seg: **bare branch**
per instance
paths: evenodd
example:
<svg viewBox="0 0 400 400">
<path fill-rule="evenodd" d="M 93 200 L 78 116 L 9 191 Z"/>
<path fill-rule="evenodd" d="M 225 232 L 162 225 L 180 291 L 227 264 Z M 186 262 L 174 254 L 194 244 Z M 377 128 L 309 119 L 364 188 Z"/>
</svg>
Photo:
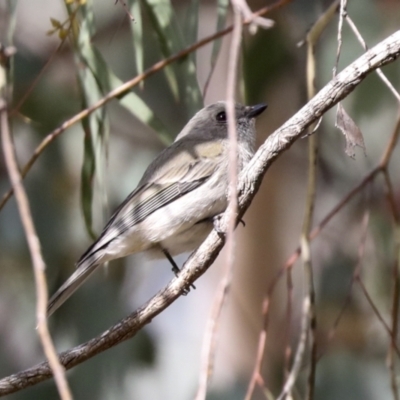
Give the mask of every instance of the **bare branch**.
<svg viewBox="0 0 400 400">
<path fill-rule="evenodd" d="M 347 14 L 347 0 L 340 0 L 339 19 L 338 27 L 337 44 L 336 62 L 333 71 L 333 77 L 335 77 L 337 73 L 341 51 L 342 45 L 342 37 L 343 21 Z M 339 3 L 337 0 L 335 3 Z"/>
<path fill-rule="evenodd" d="M 245 398 L 245 400 L 251 400 L 252 395 L 254 391 L 256 385 L 260 380 L 263 381 L 260 377 L 261 377 L 261 371 L 263 363 L 264 357 L 265 348 L 267 339 L 267 330 L 269 322 L 270 300 L 269 295 L 264 299 L 262 308 L 263 322 L 263 327 L 261 332 L 259 338 L 255 363 L 254 368 L 247 391 Z"/>
<path fill-rule="evenodd" d="M 301 331 L 298 345 L 293 364 L 292 368 L 286 381 L 283 389 L 277 400 L 284 400 L 286 397 L 292 390 L 294 386 L 301 367 L 306 346 L 307 342 L 308 332 L 307 328 L 309 319 L 310 311 L 310 299 L 307 295 L 303 300 Z"/>
<path fill-rule="evenodd" d="M 204 359 L 203 357 L 200 373 L 199 387 L 196 396 L 196 400 L 202 400 L 206 398 L 207 386 L 213 371 L 213 363 L 215 356 L 218 323 L 231 285 L 234 263 L 234 249 L 235 245 L 234 234 L 237 210 L 238 164 L 237 160 L 238 150 L 238 143 L 236 127 L 235 106 L 235 99 L 237 72 L 242 34 L 242 17 L 238 6 L 235 0 L 232 0 L 234 12 L 234 16 L 233 31 L 228 65 L 227 84 L 226 107 L 228 127 L 229 149 L 229 166 L 228 170 L 229 182 L 229 202 L 227 211 L 229 214 L 229 224 L 227 238 L 227 253 L 224 267 L 223 278 L 219 286 L 209 323 L 207 329 L 207 333 L 203 347 Z"/>
<path fill-rule="evenodd" d="M 50 367 L 54 375 L 58 391 L 62 400 L 71 400 L 72 396 L 68 386 L 63 366 L 59 362 L 48 328 L 46 315 L 47 299 L 47 286 L 45 272 L 45 264 L 41 254 L 40 243 L 38 238 L 36 232 L 31 214 L 28 200 L 18 168 L 15 152 L 9 127 L 7 104 L 6 100 L 7 84 L 5 78 L 0 84 L 0 90 L 2 97 L 0 97 L 0 125 L 3 150 L 6 165 L 12 186 L 15 192 L 16 200 L 32 260 L 33 268 L 35 279 L 37 298 L 36 313 L 38 334 L 46 357 L 49 361 Z M 3 77 L 9 74 L 6 71 L 8 64 L 7 50 L 0 48 L 1 56 L 0 76 L 4 73 Z"/>
</svg>

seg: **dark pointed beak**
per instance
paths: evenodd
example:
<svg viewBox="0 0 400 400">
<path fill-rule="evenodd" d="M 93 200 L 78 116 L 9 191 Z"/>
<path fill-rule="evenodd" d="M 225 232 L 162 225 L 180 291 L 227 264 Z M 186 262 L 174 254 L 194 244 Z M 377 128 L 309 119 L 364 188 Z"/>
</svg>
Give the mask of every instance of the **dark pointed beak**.
<svg viewBox="0 0 400 400">
<path fill-rule="evenodd" d="M 246 112 L 247 110 L 247 117 L 250 118 L 254 118 L 258 116 L 267 108 L 267 104 L 262 103 L 254 106 L 248 106 Z"/>
</svg>

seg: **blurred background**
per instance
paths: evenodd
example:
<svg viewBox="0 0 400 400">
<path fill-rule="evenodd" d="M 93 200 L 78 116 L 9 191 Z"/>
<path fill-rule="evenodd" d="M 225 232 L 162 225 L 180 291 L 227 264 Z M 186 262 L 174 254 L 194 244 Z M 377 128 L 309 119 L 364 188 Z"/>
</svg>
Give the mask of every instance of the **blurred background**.
<svg viewBox="0 0 400 400">
<path fill-rule="evenodd" d="M 67 119 L 156 62 L 231 23 L 231 15 L 214 1 L 128 2 L 126 6 L 111 1 L 0 1 L 0 42 L 17 47 L 13 68 L 13 115 L 11 121 L 17 156 L 22 167 L 45 136 Z M 52 294 L 73 271 L 75 262 L 92 242 L 90 231 L 97 236 L 114 209 L 136 185 L 148 164 L 175 136 L 198 108 L 226 97 L 226 76 L 230 39 L 228 34 L 217 48 L 212 43 L 145 80 L 122 100 L 113 100 L 86 122 L 73 125 L 46 148 L 24 180 L 46 264 L 49 290 Z M 312 243 L 318 326 L 318 354 L 315 399 L 394 399 L 387 359 L 391 339 L 358 284 L 350 286 L 366 228 L 365 254 L 361 264 L 361 278 L 380 316 L 391 326 L 396 266 L 395 228 L 382 177 L 377 177 L 338 214 Z M 298 246 L 304 212 L 307 182 L 307 140 L 300 140 L 273 164 L 244 219 L 246 225 L 237 228 L 233 284 L 219 323 L 214 375 L 209 385 L 207 400 L 243 399 L 255 364 L 257 344 L 263 323 L 262 303 L 275 275 Z M 181 400 L 194 398 L 198 386 L 204 335 L 226 258 L 223 251 L 209 271 L 196 282 L 196 290 L 176 301 L 133 338 L 73 368 L 67 375 L 75 399 L 148 399 Z M 306 103 L 305 47 L 298 47 L 312 24 L 331 3 L 327 1 L 292 0 L 267 16 L 277 22 L 273 29 L 252 34 L 245 27 L 241 57 L 238 99 L 245 104 L 268 103 L 268 109 L 257 121 L 258 145 Z M 326 114 L 318 131 L 320 144 L 316 206 L 314 224 L 318 224 L 327 213 L 377 165 L 393 133 L 398 111 L 396 99 L 374 73 L 369 76 L 343 103 L 365 136 L 366 156 L 358 149 L 354 160 L 345 155 L 345 138 L 334 126 L 335 110 Z M 149 261 L 139 255 L 113 262 L 96 274 L 51 317 L 49 324 L 58 352 L 93 338 L 136 309 L 167 284 L 173 276 L 167 261 Z M 45 360 L 35 327 L 35 289 L 31 262 L 15 201 L 12 197 L 0 212 L 0 373 L 2 378 Z M 304 282 L 301 262 L 295 263 L 293 271 L 292 316 L 287 318 L 288 288 L 285 273 L 275 286 L 270 302 L 268 333 L 262 374 L 266 388 L 277 398 L 285 379 L 285 350 L 288 344 L 294 353 L 299 339 Z M 349 2 L 348 11 L 369 46 L 374 46 L 399 28 L 400 3 L 395 0 L 366 0 Z M 331 79 L 337 51 L 337 15 L 326 29 L 316 50 L 318 89 Z M 54 382 L 47 381 L 9 396 L 10 400 L 58 398 Z M 339 71 L 364 52 L 345 23 Z M 396 147 L 389 166 L 397 207 L 400 203 L 400 156 Z M 309 358 L 306 354 L 293 397 L 304 398 Z M 383 68 L 393 85 L 398 88 L 400 80 L 399 62 Z M 0 158 L 0 194 L 6 193 L 10 185 L 3 157 Z M 333 337 L 330 333 L 344 303 L 348 302 Z M 248 1 L 253 11 L 265 6 L 267 1 Z M 252 399 L 264 399 L 267 395 L 257 386 Z M 369 216 L 368 228 L 362 227 L 366 212 Z M 182 255 L 176 260 L 180 266 L 188 256 Z M 130 21 L 127 9 L 136 21 Z"/>
</svg>

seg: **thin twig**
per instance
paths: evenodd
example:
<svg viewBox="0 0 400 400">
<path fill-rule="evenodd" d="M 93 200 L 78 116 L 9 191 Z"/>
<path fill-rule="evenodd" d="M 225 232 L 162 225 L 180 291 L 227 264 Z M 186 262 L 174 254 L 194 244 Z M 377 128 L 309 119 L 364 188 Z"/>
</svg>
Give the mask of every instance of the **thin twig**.
<svg viewBox="0 0 400 400">
<path fill-rule="evenodd" d="M 341 309 L 333 324 L 333 325 L 328 335 L 328 343 L 332 340 L 335 334 L 341 319 L 343 315 L 345 310 L 349 304 L 351 299 L 351 291 L 353 287 L 355 282 L 359 283 L 363 292 L 366 296 L 368 301 L 381 322 L 388 333 L 391 339 L 391 350 L 395 351 L 399 357 L 400 355 L 400 350 L 397 345 L 395 339 L 395 334 L 396 330 L 390 328 L 379 314 L 379 312 L 377 308 L 374 304 L 367 291 L 361 279 L 362 258 L 364 257 L 367 231 L 369 219 L 369 212 L 366 212 L 363 219 L 362 226 L 362 232 L 361 236 L 359 249 L 358 254 L 358 260 L 354 271 L 352 277 L 349 287 L 348 293 Z M 324 352 L 321 351 L 318 356 L 318 359 L 320 359 Z M 396 327 L 397 330 L 397 324 Z"/>
<path fill-rule="evenodd" d="M 388 144 L 383 154 L 378 166 L 379 169 L 382 170 L 386 169 L 388 167 L 391 157 L 396 146 L 400 136 L 400 108 L 399 110 L 398 116 L 397 118 L 393 132 L 391 136 Z"/>
<path fill-rule="evenodd" d="M 315 308 L 315 294 L 311 253 L 310 236 L 315 206 L 316 186 L 318 155 L 318 139 L 317 135 L 312 135 L 314 128 L 312 124 L 308 129 L 310 135 L 308 139 L 308 179 L 305 210 L 301 235 L 300 242 L 306 290 L 306 297 L 309 307 L 302 310 L 307 310 L 308 314 L 303 318 L 307 318 L 308 322 L 301 327 L 307 331 L 300 333 L 300 337 L 306 337 L 309 329 L 311 333 L 311 361 L 307 387 L 307 399 L 312 400 L 315 386 L 316 352 L 316 328 L 317 324 Z M 309 100 L 316 94 L 316 86 L 315 46 L 323 29 L 319 28 L 310 30 L 306 40 L 307 46 L 307 95 Z M 299 349 L 297 350 L 296 357 L 302 354 L 300 348 L 303 345 L 300 339 Z M 289 382 L 296 366 L 293 366 L 292 371 L 285 382 Z M 290 394 L 291 389 L 285 393 Z M 313 34 L 317 30 L 317 35 Z M 323 25 L 326 26 L 325 20 Z"/>
<path fill-rule="evenodd" d="M 379 320 L 391 339 L 392 344 L 399 357 L 400 355 L 400 351 L 397 346 L 393 339 L 394 335 L 391 329 L 386 322 L 376 306 L 368 292 L 366 287 L 361 278 L 362 259 L 364 255 L 365 251 L 366 231 L 365 229 L 365 234 L 363 235 L 363 239 L 359 248 L 359 261 L 357 267 L 354 272 L 354 278 L 355 282 L 357 282 L 361 289 L 365 297 Z"/>
<path fill-rule="evenodd" d="M 223 278 L 218 288 L 209 322 L 208 325 L 202 352 L 204 356 L 201 367 L 199 385 L 196 400 L 204 400 L 206 396 L 208 382 L 213 372 L 213 367 L 216 347 L 218 324 L 231 284 L 233 272 L 234 260 L 234 233 L 237 211 L 238 163 L 237 164 L 238 148 L 238 144 L 236 127 L 235 104 L 235 97 L 237 74 L 237 70 L 242 31 L 242 18 L 239 10 L 233 1 L 234 16 L 233 31 L 228 65 L 226 107 L 228 127 L 229 149 L 229 166 L 228 170 L 229 182 L 229 202 L 227 210 L 230 216 L 226 244 L 227 249 L 226 257 L 226 261 L 224 265 Z"/>
<path fill-rule="evenodd" d="M 352 20 L 350 16 L 346 14 L 345 18 L 349 26 L 352 30 L 358 40 L 361 44 L 365 51 L 367 51 L 368 47 L 366 43 L 360 33 L 355 24 Z M 376 71 L 376 72 L 381 79 L 389 89 L 398 101 L 400 101 L 400 95 L 399 93 L 380 68 L 379 67 Z"/>
<path fill-rule="evenodd" d="M 44 352 L 54 374 L 55 380 L 60 397 L 64 400 L 71 400 L 72 396 L 67 382 L 64 369 L 59 360 L 48 329 L 46 316 L 47 298 L 47 287 L 45 273 L 45 264 L 41 254 L 40 245 L 32 219 L 28 199 L 25 190 L 22 184 L 22 179 L 18 169 L 8 123 L 8 115 L 6 103 L 3 99 L 0 99 L 0 111 L 2 142 L 5 161 L 12 186 L 15 192 L 16 199 L 21 219 L 23 225 L 31 256 L 35 279 L 37 298 L 36 314 L 37 316 L 37 328 Z"/>
<path fill-rule="evenodd" d="M 269 285 L 266 295 L 264 296 L 263 303 L 262 313 L 263 327 L 259 335 L 257 350 L 256 359 L 252 375 L 249 384 L 246 395 L 245 400 L 250 400 L 253 394 L 256 384 L 262 385 L 265 390 L 269 390 L 265 386 L 264 380 L 262 378 L 261 373 L 261 369 L 263 364 L 264 358 L 266 341 L 267 337 L 267 331 L 269 323 L 269 308 L 272 296 L 277 283 L 280 279 L 284 271 L 291 271 L 291 266 L 288 266 L 288 268 L 281 268 L 278 272 L 272 279 Z M 289 370 L 284 378 L 287 379 L 289 375 Z M 290 347 L 287 343 L 287 346 L 290 350 Z M 291 303 L 290 299 L 288 303 Z"/>
<path fill-rule="evenodd" d="M 205 399 L 209 380 L 213 374 L 215 355 L 217 340 L 218 322 L 219 324 L 223 303 L 227 293 L 224 291 L 228 286 L 224 278 L 219 284 L 213 303 L 212 309 L 209 318 L 208 318 L 206 330 L 204 335 L 201 356 L 201 362 L 198 389 L 195 398 L 197 400 Z"/>
<path fill-rule="evenodd" d="M 356 276 L 356 281 L 360 287 L 367 301 L 371 307 L 378 319 L 381 323 L 385 330 L 391 338 L 393 337 L 393 333 L 391 329 L 387 323 L 382 316 L 380 312 L 375 304 L 372 299 L 367 289 L 360 276 Z M 395 350 L 400 358 L 400 351 L 398 347 L 394 346 Z"/>
<path fill-rule="evenodd" d="M 227 275 L 231 276 L 234 260 L 234 233 L 238 204 L 237 196 L 238 180 L 238 156 L 239 152 L 236 122 L 235 103 L 236 82 L 242 31 L 242 19 L 241 12 L 236 0 L 232 0 L 234 12 L 234 26 L 228 67 L 226 105 L 228 127 L 229 149 L 229 168 L 228 172 L 229 178 L 229 202 L 227 210 L 230 215 L 228 227 L 227 245 L 227 259 L 226 263 L 227 269 Z M 226 280 L 230 282 L 231 278 Z"/>
<path fill-rule="evenodd" d="M 304 354 L 306 348 L 308 333 L 308 329 L 310 310 L 310 300 L 308 296 L 306 296 L 303 301 L 302 319 L 299 342 L 297 348 L 292 368 L 286 381 L 281 393 L 277 399 L 278 400 L 283 400 L 292 390 L 294 386 L 301 368 L 302 363 Z"/>
<path fill-rule="evenodd" d="M 284 334 L 284 379 L 286 380 L 290 372 L 290 367 L 292 355 L 292 349 L 290 344 L 290 340 L 292 336 L 292 318 L 293 308 L 294 290 L 292 273 L 294 268 L 290 267 L 286 269 L 286 282 L 287 300 L 285 320 L 286 322 L 286 328 Z"/>
<path fill-rule="evenodd" d="M 312 400 L 314 396 L 316 368 L 317 360 L 317 325 L 313 271 L 311 252 L 311 241 L 310 234 L 314 213 L 316 197 L 317 163 L 318 165 L 318 136 L 312 134 L 315 129 L 312 124 L 308 129 L 310 136 L 308 140 L 308 180 L 304 220 L 300 240 L 300 245 L 302 257 L 306 289 L 306 295 L 309 303 L 308 314 L 309 323 L 304 327 L 311 332 L 310 339 L 311 343 L 310 356 L 310 368 L 308 376 L 307 390 L 306 399 Z M 307 95 L 309 100 L 315 96 L 316 92 L 316 71 L 315 48 L 320 39 L 321 35 L 332 19 L 336 12 L 337 6 L 336 0 L 318 19 L 307 35 L 306 41 L 307 47 Z M 306 332 L 302 332 L 301 336 L 307 335 Z"/>
<path fill-rule="evenodd" d="M 343 21 L 347 14 L 347 0 L 340 0 L 339 22 L 338 23 L 337 45 L 337 49 L 335 65 L 333 71 L 333 76 L 334 78 L 337 74 L 342 45 L 342 37 Z"/>
<path fill-rule="evenodd" d="M 262 366 L 263 366 L 265 348 L 267 339 L 268 326 L 269 322 L 269 315 L 270 297 L 266 297 L 263 302 L 262 316 L 263 322 L 263 327 L 260 333 L 259 338 L 257 349 L 256 358 L 253 371 L 249 385 L 246 393 L 245 400 L 251 400 L 252 395 L 254 391 L 256 384 L 262 383 L 263 387 L 265 387 L 265 383 L 261 375 Z"/>
</svg>

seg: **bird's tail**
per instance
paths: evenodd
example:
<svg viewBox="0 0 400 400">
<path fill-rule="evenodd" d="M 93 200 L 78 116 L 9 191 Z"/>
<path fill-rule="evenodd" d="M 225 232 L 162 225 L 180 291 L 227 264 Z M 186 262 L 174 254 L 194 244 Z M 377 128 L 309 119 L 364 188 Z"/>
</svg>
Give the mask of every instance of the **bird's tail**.
<svg viewBox="0 0 400 400">
<path fill-rule="evenodd" d="M 86 258 L 86 259 L 79 263 L 76 270 L 68 279 L 57 291 L 50 299 L 47 306 L 47 318 L 66 301 L 81 285 L 94 271 L 98 267 L 99 263 L 98 256 L 94 259 L 91 257 Z"/>
</svg>

